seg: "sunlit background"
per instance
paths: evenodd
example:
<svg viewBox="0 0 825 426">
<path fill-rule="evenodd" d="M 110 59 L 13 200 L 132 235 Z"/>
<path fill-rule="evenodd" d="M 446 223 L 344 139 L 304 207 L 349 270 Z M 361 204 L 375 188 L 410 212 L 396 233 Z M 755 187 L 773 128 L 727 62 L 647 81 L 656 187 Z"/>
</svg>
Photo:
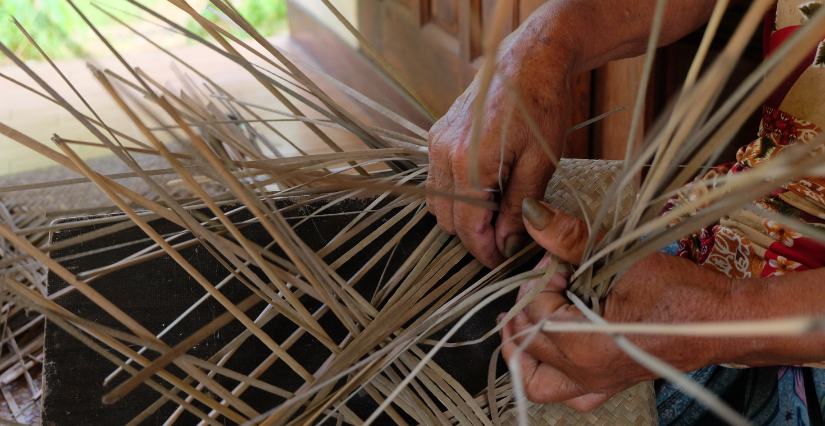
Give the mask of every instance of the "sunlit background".
<svg viewBox="0 0 825 426">
<path fill-rule="evenodd" d="M 76 98 L 12 21 L 14 17 L 67 76 L 89 100 L 92 105 L 101 106 L 103 92 L 86 68 L 86 62 L 94 63 L 101 68 L 118 67 L 115 58 L 66 0 L 0 0 L 0 40 L 72 103 L 77 105 Z M 135 33 L 139 32 L 164 48 L 196 59 L 208 52 L 195 42 L 180 34 L 123 0 L 90 1 L 82 0 L 73 2 L 100 32 L 133 64 L 172 80 L 171 59 Z M 86 139 L 83 128 L 65 111 L 41 97 L 0 78 L 0 120 L 41 142 L 47 142 L 52 133 Z M 235 0 L 232 5 L 266 37 L 285 35 L 287 31 L 286 0 Z M 0 135 L 0 177 L 53 165 L 50 161 Z M 191 17 L 166 0 L 140 0 L 143 4 L 201 36 L 207 36 Z M 220 12 L 209 4 L 208 0 L 188 0 L 189 4 L 203 16 L 236 36 L 245 37 L 242 32 L 221 18 Z M 5 56 L 0 55 L 0 74 L 39 88 Z M 81 149 L 84 159 L 107 154 L 103 149 Z M 106 113 L 116 113 L 101 107 L 100 116 L 107 118 Z M 199 64 L 206 72 L 210 68 L 208 60 Z M 110 119 L 115 120 L 123 114 L 111 114 Z M 131 29 L 116 21 L 121 21 Z"/>
<path fill-rule="evenodd" d="M 66 0 L 1 0 L 0 5 L 0 18 L 13 17 L 21 23 L 44 50 L 54 59 L 83 58 L 110 54 Z M 81 0 L 74 3 L 100 31 L 117 42 L 118 51 L 125 54 L 155 49 L 149 44 L 116 22 L 103 12 L 108 12 L 145 35 L 159 42 L 166 48 L 195 43 L 165 27 L 147 19 L 134 7 L 125 1 L 91 1 Z M 232 3 L 240 13 L 265 36 L 271 36 L 287 30 L 285 0 L 240 0 Z M 42 60 L 35 48 L 14 25 L 4 22 L 0 27 L 0 40 L 24 60 Z M 203 36 L 207 35 L 194 20 L 166 0 L 141 0 L 142 4 L 179 23 L 185 22 L 187 28 Z M 187 2 L 206 18 L 239 37 L 246 37 L 243 33 L 220 18 L 220 12 L 209 4 L 207 0 L 191 0 Z M 12 61 L 0 55 L 0 65 L 9 65 Z"/>
</svg>

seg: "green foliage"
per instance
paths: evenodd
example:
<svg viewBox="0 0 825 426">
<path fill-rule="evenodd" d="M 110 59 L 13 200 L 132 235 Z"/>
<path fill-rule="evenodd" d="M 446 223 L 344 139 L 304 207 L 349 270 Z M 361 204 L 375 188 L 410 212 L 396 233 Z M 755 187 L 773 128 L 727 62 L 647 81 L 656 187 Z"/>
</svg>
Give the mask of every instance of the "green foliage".
<svg viewBox="0 0 825 426">
<path fill-rule="evenodd" d="M 266 37 L 276 34 L 286 29 L 286 0 L 236 0 L 231 3 L 240 14 L 259 32 Z M 200 14 L 212 22 L 217 24 L 225 30 L 239 38 L 250 38 L 247 34 L 227 22 L 217 14 L 221 12 L 216 8 L 207 6 Z M 206 38 L 207 34 L 193 19 L 186 24 L 187 29 L 202 37 Z"/>
<path fill-rule="evenodd" d="M 90 56 L 90 52 L 100 52 L 103 47 L 82 19 L 65 0 L 0 0 L 0 41 L 24 60 L 42 60 L 38 52 L 12 22 L 11 17 L 16 18 L 51 58 L 58 59 Z M 270 36 L 284 30 L 286 26 L 286 0 L 236 0 L 232 4 L 243 16 L 265 36 Z M 89 1 L 80 0 L 74 2 L 98 29 L 106 36 L 107 30 L 120 25 L 92 6 Z M 239 37 L 248 37 L 233 26 L 228 24 L 207 8 L 201 13 L 209 19 Z M 142 16 L 139 11 L 131 7 L 125 2 L 104 2 L 110 4 Z M 207 35 L 192 19 L 188 19 L 187 28 L 202 36 Z M 143 4 L 152 7 L 167 3 L 166 0 L 142 0 Z M 120 13 L 114 13 L 128 23 L 139 22 L 138 18 Z M 116 48 L 124 53 L 129 51 L 129 46 L 113 40 Z M 180 36 L 169 33 L 173 39 Z M 0 54 L 0 64 L 5 61 Z"/>
<path fill-rule="evenodd" d="M 270 36 L 285 29 L 286 23 L 286 13 L 287 9 L 285 0 L 240 0 L 235 5 L 243 17 L 247 20 L 260 32 L 265 36 Z"/>
<path fill-rule="evenodd" d="M 62 0 L 40 0 L 33 3 L 32 0 L 1 0 L 0 7 L 0 40 L 13 51 L 24 60 L 39 59 L 39 54 L 12 22 L 11 18 L 15 17 L 49 55 L 57 58 L 78 56 L 83 55 L 83 48 L 77 37 L 78 30 L 87 26 L 68 3 Z"/>
</svg>

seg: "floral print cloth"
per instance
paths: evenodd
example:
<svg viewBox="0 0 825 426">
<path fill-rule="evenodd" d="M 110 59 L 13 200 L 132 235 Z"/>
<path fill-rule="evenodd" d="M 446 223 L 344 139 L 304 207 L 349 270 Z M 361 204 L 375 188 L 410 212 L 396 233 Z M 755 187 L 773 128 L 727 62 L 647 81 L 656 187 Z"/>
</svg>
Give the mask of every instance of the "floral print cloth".
<svg viewBox="0 0 825 426">
<path fill-rule="evenodd" d="M 699 230 L 681 239 L 676 255 L 692 260 L 701 265 L 735 278 L 764 277 L 781 275 L 825 266 L 825 245 L 751 211 L 741 210 L 728 215 L 715 224 Z M 740 173 L 758 167 L 778 156 L 791 145 L 798 143 L 810 143 L 821 131 L 817 126 L 768 107 L 764 107 L 763 121 L 759 131 L 759 138 L 737 152 L 737 162 L 718 166 L 702 177 L 711 185 L 714 179 L 720 175 Z M 825 227 L 825 178 L 809 177 L 786 184 L 781 188 L 754 201 L 758 208 L 788 217 L 809 225 Z M 678 195 L 668 203 L 666 210 L 683 203 L 707 191 L 707 187 L 699 186 L 690 193 Z"/>
<path fill-rule="evenodd" d="M 735 278 L 766 277 L 790 274 L 825 266 L 825 244 L 760 215 L 760 211 L 772 212 L 812 226 L 825 228 L 825 177 L 810 177 L 794 181 L 754 201 L 755 210 L 740 210 L 723 218 L 717 223 L 694 232 L 662 250 L 668 253 L 689 259 L 703 266 Z M 721 366 L 709 366 L 686 374 L 691 378 L 721 398 L 755 425 L 761 426 L 794 425 L 799 426 L 822 425 L 825 408 L 825 362 L 799 366 L 781 366 L 746 368 L 725 368 Z M 805 117 L 825 122 L 825 91 L 825 41 L 823 41 L 788 77 L 765 102 L 757 139 L 739 150 L 735 162 L 718 166 L 701 177 L 705 185 L 697 185 L 688 193 L 680 194 L 669 202 L 664 211 L 695 199 L 710 189 L 717 177 L 744 172 L 761 166 L 779 156 L 791 145 L 810 142 L 823 131 L 813 123 L 794 116 L 786 111 L 792 110 Z M 725 424 L 703 406 L 669 383 L 657 383 L 657 402 L 660 426 Z M 765 19 L 765 55 L 770 54 L 823 6 L 819 1 L 780 0 Z"/>
<path fill-rule="evenodd" d="M 694 232 L 678 241 L 678 247 L 671 247 L 669 252 L 735 278 L 778 276 L 825 266 L 825 244 L 748 210 L 740 210 L 723 218 L 717 223 Z M 739 372 L 710 366 L 687 374 L 714 393 L 727 395 L 741 405 L 738 409 L 757 426 L 789 425 L 808 426 L 810 421 L 806 391 L 803 381 L 803 366 L 760 367 Z M 717 166 L 702 177 L 708 186 L 698 185 L 688 193 L 678 195 L 668 202 L 665 211 L 696 198 L 707 190 L 719 176 L 744 172 L 757 167 L 778 156 L 792 144 L 809 143 L 822 131 L 817 126 L 765 105 L 758 139 L 737 151 L 737 162 Z M 802 223 L 825 228 L 825 177 L 809 177 L 794 181 L 754 201 L 757 208 L 792 218 Z M 702 406 L 670 384 L 662 384 L 657 395 L 660 425 L 690 425 L 709 424 L 713 418 Z M 806 365 L 814 368 L 815 400 L 820 402 L 820 414 L 825 400 L 825 362 Z M 775 381 L 766 380 L 773 374 Z M 727 366 L 741 368 L 746 366 Z"/>
</svg>

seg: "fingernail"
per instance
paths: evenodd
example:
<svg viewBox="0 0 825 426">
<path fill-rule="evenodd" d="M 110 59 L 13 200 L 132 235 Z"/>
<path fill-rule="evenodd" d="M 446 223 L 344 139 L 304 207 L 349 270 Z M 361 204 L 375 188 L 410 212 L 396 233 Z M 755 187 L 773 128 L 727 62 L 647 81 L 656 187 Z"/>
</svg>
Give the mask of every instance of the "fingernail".
<svg viewBox="0 0 825 426">
<path fill-rule="evenodd" d="M 522 234 L 511 234 L 505 238 L 504 245 L 504 256 L 509 259 L 515 255 L 520 251 L 526 246 L 527 240 L 526 236 Z"/>
<path fill-rule="evenodd" d="M 503 319 L 506 315 L 507 314 L 506 312 L 504 313 L 499 314 L 497 318 L 496 319 L 496 325 L 499 325 Z"/>
<path fill-rule="evenodd" d="M 555 214 L 549 210 L 536 200 L 531 198 L 525 198 L 522 204 L 523 216 L 533 228 L 540 231 L 546 228 L 550 224 L 553 219 Z"/>
</svg>

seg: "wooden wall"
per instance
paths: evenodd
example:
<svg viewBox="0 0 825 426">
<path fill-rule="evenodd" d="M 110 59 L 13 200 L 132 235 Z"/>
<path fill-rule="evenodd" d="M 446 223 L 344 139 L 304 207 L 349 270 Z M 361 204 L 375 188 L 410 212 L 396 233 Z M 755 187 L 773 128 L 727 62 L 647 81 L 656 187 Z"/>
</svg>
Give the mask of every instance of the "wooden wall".
<svg viewBox="0 0 825 426">
<path fill-rule="evenodd" d="M 472 81 L 481 64 L 481 41 L 490 28 L 497 0 L 358 0 L 360 31 L 400 74 L 442 115 Z M 564 156 L 579 158 L 623 159 L 645 58 L 640 56 L 609 63 L 601 68 L 576 77 L 571 105 L 571 126 L 623 105 L 627 109 L 591 126 L 568 135 Z M 642 124 L 634 138 L 634 146 L 640 146 L 645 131 L 666 107 L 668 99 L 677 92 L 701 37 L 701 30 L 672 45 L 658 50 L 654 69 L 644 101 Z M 513 7 L 504 18 L 510 32 L 525 20 L 546 0 L 513 0 Z M 758 64 L 761 41 L 755 37 L 753 46 L 732 78 L 731 88 Z M 723 42 L 737 22 L 743 8 L 747 7 L 747 1 L 728 12 L 719 33 Z M 731 145 L 746 143 L 755 130 L 743 132 Z M 712 48 L 709 60 L 723 47 L 720 43 Z M 300 2 L 290 1 L 290 9 L 298 6 Z"/>
</svg>

